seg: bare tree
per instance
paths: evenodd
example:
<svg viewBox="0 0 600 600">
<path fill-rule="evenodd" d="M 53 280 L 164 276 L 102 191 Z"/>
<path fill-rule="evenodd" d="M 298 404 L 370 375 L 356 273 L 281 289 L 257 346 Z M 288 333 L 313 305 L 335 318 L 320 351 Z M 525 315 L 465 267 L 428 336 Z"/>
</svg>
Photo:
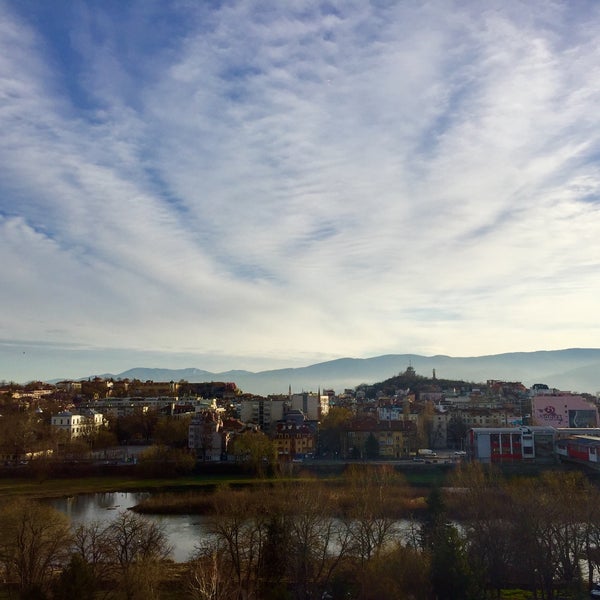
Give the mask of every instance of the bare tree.
<svg viewBox="0 0 600 600">
<path fill-rule="evenodd" d="M 584 533 L 585 555 L 585 559 L 587 563 L 587 584 L 590 589 L 595 581 L 600 567 L 600 490 L 594 486 L 590 486 L 588 491 L 589 495 L 583 514 L 582 519 L 585 525 Z"/>
<path fill-rule="evenodd" d="M 549 533 L 557 548 L 557 579 L 564 588 L 569 588 L 572 593 L 580 593 L 582 581 L 581 561 L 586 557 L 586 532 L 587 528 L 582 518 L 586 513 L 586 509 L 593 496 L 591 486 L 581 473 L 577 472 L 567 473 L 546 473 L 539 480 L 545 491 L 547 503 L 555 510 L 554 515 L 549 511 Z"/>
<path fill-rule="evenodd" d="M 402 478 L 387 466 L 360 466 L 350 470 L 348 477 L 351 491 L 352 504 L 344 519 L 349 528 L 351 545 L 350 552 L 356 564 L 355 571 L 361 590 L 360 598 L 365 597 L 367 586 L 367 574 L 369 562 L 377 557 L 395 541 L 397 530 L 397 520 L 393 513 L 394 493 Z"/>
<path fill-rule="evenodd" d="M 287 493 L 291 541 L 289 551 L 289 575 L 291 580 L 295 582 L 296 597 L 301 599 L 315 597 L 317 593 L 327 589 L 333 576 L 348 556 L 351 544 L 351 529 L 349 521 L 332 518 L 331 501 L 322 485 L 315 481 Z"/>
<path fill-rule="evenodd" d="M 68 518 L 53 508 L 32 501 L 20 499 L 7 504 L 0 511 L 0 561 L 4 566 L 8 579 L 16 581 L 22 596 L 43 597 L 49 585 L 53 570 L 64 564 L 68 558 L 71 540 Z"/>
<path fill-rule="evenodd" d="M 160 581 L 160 565 L 170 556 L 171 548 L 167 542 L 166 536 L 161 526 L 134 513 L 123 511 L 117 517 L 106 529 L 104 533 L 109 549 L 109 558 L 112 564 L 116 566 L 121 588 L 125 593 L 127 600 L 133 600 L 137 598 L 153 598 L 158 597 L 157 587 Z"/>
<path fill-rule="evenodd" d="M 231 598 L 247 598 L 256 597 L 259 583 L 259 574 L 266 535 L 268 517 L 265 505 L 257 501 L 257 496 L 249 493 L 236 493 L 227 488 L 222 488 L 214 497 L 214 513 L 211 518 L 209 528 L 214 541 L 210 552 L 218 552 L 223 558 L 221 563 L 226 574 L 234 584 L 235 592 Z"/>
<path fill-rule="evenodd" d="M 228 575 L 226 566 L 227 560 L 226 549 L 214 543 L 210 543 L 198 550 L 194 558 L 190 561 L 186 579 L 186 590 L 192 600 L 228 600 L 235 597 L 236 591 L 234 583 Z"/>
<path fill-rule="evenodd" d="M 478 462 L 459 466 L 452 480 L 452 491 L 446 494 L 448 507 L 459 516 L 468 542 L 468 550 L 470 562 L 473 567 L 473 573 L 481 590 L 494 590 L 498 596 L 501 588 L 510 577 L 510 571 L 514 553 L 514 540 L 510 500 L 505 490 L 498 471 L 491 466 L 485 467 Z"/>
<path fill-rule="evenodd" d="M 351 532 L 353 540 L 354 552 L 362 562 L 367 561 L 375 555 L 393 540 L 396 530 L 397 520 L 393 514 L 394 490 L 401 478 L 393 469 L 387 466 L 356 467 L 350 471 L 349 478 L 353 503 L 348 515 L 351 522 Z"/>
<path fill-rule="evenodd" d="M 106 526 L 98 522 L 93 522 L 86 525 L 79 525 L 75 530 L 73 534 L 73 553 L 81 557 L 82 561 L 90 567 L 93 578 L 90 584 L 96 590 L 111 579 L 114 570 L 111 561 L 111 549 L 110 542 L 108 538 Z"/>
</svg>

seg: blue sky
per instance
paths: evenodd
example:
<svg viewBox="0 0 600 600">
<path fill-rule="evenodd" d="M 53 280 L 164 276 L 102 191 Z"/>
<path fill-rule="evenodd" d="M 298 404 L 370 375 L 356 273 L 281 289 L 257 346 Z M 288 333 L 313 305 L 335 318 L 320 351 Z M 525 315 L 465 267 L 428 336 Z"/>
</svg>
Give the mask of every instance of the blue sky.
<svg viewBox="0 0 600 600">
<path fill-rule="evenodd" d="M 0 378 L 17 380 L 86 375 L 141 366 L 262 369 L 304 365 L 342 356 L 365 357 L 391 353 L 445 354 L 463 356 L 599 345 L 600 259 L 600 45 L 600 3 L 593 1 L 414 1 L 133 1 L 0 0 Z"/>
</svg>

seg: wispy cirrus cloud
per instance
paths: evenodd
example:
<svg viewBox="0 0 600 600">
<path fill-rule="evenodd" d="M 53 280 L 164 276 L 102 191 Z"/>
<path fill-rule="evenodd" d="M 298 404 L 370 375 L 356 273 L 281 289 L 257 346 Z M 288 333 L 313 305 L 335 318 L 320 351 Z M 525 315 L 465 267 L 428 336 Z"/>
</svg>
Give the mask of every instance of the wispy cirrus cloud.
<svg viewBox="0 0 600 600">
<path fill-rule="evenodd" d="M 51 18 L 8 1 L 0 5 L 0 122 L 3 134 L 0 144 L 0 254 L 7 267 L 0 299 L 8 309 L 0 319 L 0 338 L 93 344 L 104 347 L 229 352 L 236 355 L 299 356 L 300 350 L 336 356 L 410 351 L 463 354 L 595 344 L 594 298 L 599 290 L 594 277 L 600 216 L 598 198 L 600 55 L 594 36 L 600 13 L 594 2 L 554 2 L 534 11 L 524 2 L 438 4 L 290 3 L 286 5 L 241 1 L 210 5 L 139 3 L 115 6 L 86 3 L 64 8 Z"/>
</svg>

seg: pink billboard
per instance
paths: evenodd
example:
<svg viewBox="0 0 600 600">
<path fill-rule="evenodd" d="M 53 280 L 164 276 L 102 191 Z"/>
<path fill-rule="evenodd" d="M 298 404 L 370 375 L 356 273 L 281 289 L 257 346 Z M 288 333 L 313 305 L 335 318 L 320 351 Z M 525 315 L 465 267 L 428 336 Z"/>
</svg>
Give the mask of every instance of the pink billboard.
<svg viewBox="0 0 600 600">
<path fill-rule="evenodd" d="M 532 397 L 532 425 L 545 425 L 560 428 L 581 428 L 598 427 L 598 410 L 594 404 L 577 395 L 569 395 L 540 395 Z"/>
</svg>

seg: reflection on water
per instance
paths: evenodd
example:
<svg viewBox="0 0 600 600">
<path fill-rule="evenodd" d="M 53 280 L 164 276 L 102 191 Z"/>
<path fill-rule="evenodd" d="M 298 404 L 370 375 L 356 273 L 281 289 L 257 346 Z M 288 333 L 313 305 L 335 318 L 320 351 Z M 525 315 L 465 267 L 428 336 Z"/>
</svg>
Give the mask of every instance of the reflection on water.
<svg viewBox="0 0 600 600">
<path fill-rule="evenodd" d="M 133 493 L 115 492 L 107 493 L 85 494 L 71 497 L 51 500 L 49 502 L 53 507 L 66 514 L 70 519 L 73 526 L 97 522 L 108 525 L 119 513 L 138 504 L 141 500 L 148 497 L 149 493 Z M 161 524 L 173 549 L 172 558 L 179 563 L 189 560 L 196 547 L 209 538 L 206 518 L 198 515 L 144 515 L 144 517 Z M 400 519 L 395 524 L 396 535 L 405 542 L 415 544 L 418 537 L 418 530 L 413 520 Z M 329 550 L 338 551 L 333 541 Z"/>
<path fill-rule="evenodd" d="M 73 526 L 97 522 L 108 525 L 119 513 L 133 507 L 150 494 L 146 493 L 136 493 L 113 492 L 109 493 L 85 494 L 64 498 L 49 500 L 49 504 L 69 517 Z M 151 516 L 143 515 L 149 519 L 159 523 L 163 526 L 169 542 L 173 549 L 172 556 L 175 561 L 180 562 L 188 560 L 193 553 L 196 546 L 208 537 L 205 518 L 197 515 L 155 515 Z"/>
</svg>

